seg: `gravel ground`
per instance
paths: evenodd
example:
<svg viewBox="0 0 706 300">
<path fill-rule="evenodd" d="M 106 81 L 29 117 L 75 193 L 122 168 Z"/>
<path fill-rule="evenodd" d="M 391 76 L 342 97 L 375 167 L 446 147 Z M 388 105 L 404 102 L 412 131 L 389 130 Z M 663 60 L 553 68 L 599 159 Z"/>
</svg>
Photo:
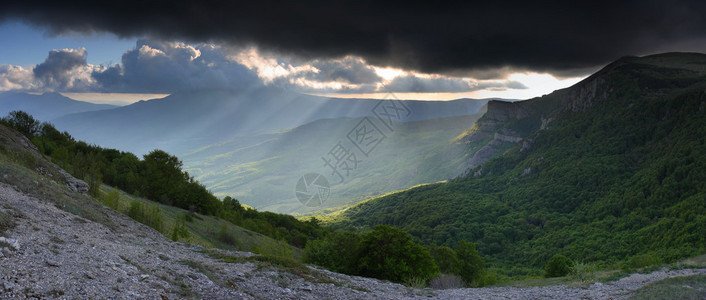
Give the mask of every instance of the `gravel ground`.
<svg viewBox="0 0 706 300">
<path fill-rule="evenodd" d="M 271 267 L 261 267 L 252 262 L 226 263 L 207 255 L 202 247 L 170 241 L 156 231 L 107 208 L 105 212 L 116 226 L 112 229 L 57 208 L 53 203 L 25 195 L 8 185 L 0 182 L 0 211 L 13 216 L 16 226 L 2 234 L 4 238 L 0 239 L 0 298 L 119 298 L 164 299 L 195 298 L 220 299 L 485 299 L 624 299 L 633 291 L 649 283 L 666 278 L 706 273 L 706 269 L 664 270 L 646 274 L 635 274 L 609 284 L 597 283 L 580 287 L 555 286 L 523 288 L 513 287 L 501 287 L 470 289 L 420 290 L 374 279 L 339 274 L 312 267 L 307 274 L 298 274 Z M 218 250 L 218 253 L 234 256 L 251 256 L 251 253 Z"/>
</svg>

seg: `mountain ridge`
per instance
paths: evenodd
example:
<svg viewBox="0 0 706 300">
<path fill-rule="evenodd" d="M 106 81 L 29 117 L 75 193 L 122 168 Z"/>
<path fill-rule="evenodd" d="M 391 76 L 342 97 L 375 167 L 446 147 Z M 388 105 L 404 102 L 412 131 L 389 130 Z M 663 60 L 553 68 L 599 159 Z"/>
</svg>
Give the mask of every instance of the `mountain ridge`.
<svg viewBox="0 0 706 300">
<path fill-rule="evenodd" d="M 88 142 L 129 151 L 139 154 L 157 148 L 180 154 L 197 147 L 185 146 L 183 141 L 196 142 L 200 145 L 212 144 L 238 137 L 297 127 L 319 119 L 343 117 L 359 117 L 373 115 L 372 111 L 380 100 L 368 99 L 338 99 L 296 94 L 288 94 L 275 90 L 266 89 L 253 91 L 210 91 L 206 93 L 185 93 L 173 94 L 165 98 L 135 103 L 130 105 L 106 111 L 72 114 L 53 121 L 60 130 L 68 130 L 77 137 Z M 459 100 L 450 101 L 423 101 L 403 100 L 410 110 L 416 112 L 407 114 L 404 120 L 409 121 L 473 114 L 485 104 L 485 100 Z"/>
<path fill-rule="evenodd" d="M 554 254 L 562 254 L 583 261 L 594 261 L 603 265 L 632 263 L 642 254 L 667 262 L 706 251 L 706 200 L 706 192 L 699 183 L 704 180 L 706 121 L 704 110 L 706 96 L 706 54 L 667 54 L 637 58 L 627 57 L 617 61 L 572 87 L 542 97 L 511 104 L 490 101 L 487 112 L 462 138 L 473 157 L 484 151 L 493 151 L 485 159 L 469 167 L 465 176 L 445 184 L 428 185 L 372 200 L 353 207 L 335 217 L 333 225 L 342 228 L 366 228 L 375 224 L 399 226 L 423 242 L 452 246 L 460 239 L 474 241 L 491 266 L 518 266 L 515 271 L 503 271 L 510 275 L 532 274 Z M 512 136 L 511 142 L 498 141 L 496 133 Z"/>
<path fill-rule="evenodd" d="M 40 120 L 49 121 L 68 114 L 102 110 L 116 108 L 117 106 L 105 104 L 98 104 L 82 101 L 74 100 L 55 92 L 49 92 L 37 95 L 17 92 L 0 92 L 0 115 L 7 115 L 9 112 L 17 110 L 28 112 Z"/>
</svg>

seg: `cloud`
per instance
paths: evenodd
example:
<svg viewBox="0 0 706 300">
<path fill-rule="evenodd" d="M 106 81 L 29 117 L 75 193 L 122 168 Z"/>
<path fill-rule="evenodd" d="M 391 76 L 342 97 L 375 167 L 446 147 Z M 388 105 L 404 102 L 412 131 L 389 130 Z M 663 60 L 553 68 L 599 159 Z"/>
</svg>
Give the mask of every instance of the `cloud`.
<svg viewBox="0 0 706 300">
<path fill-rule="evenodd" d="M 103 69 L 101 66 L 94 66 L 86 63 L 86 49 L 61 49 L 50 51 L 45 61 L 35 66 L 29 68 L 25 68 L 20 66 L 4 65 L 0 66 L 0 91 L 7 91 L 11 90 L 37 92 L 58 91 L 67 91 L 80 92 L 89 90 L 95 83 L 91 75 L 95 71 Z"/>
<path fill-rule="evenodd" d="M 4 65 L 0 65 L 0 92 L 4 91 L 19 90 L 32 90 L 37 87 L 34 81 L 34 77 L 31 69 L 27 69 L 20 66 Z"/>
<path fill-rule="evenodd" d="M 112 32 L 122 37 L 155 36 L 164 39 L 180 39 L 192 42 L 224 42 L 241 45 L 255 45 L 260 49 L 299 57 L 305 60 L 341 58 L 351 54 L 377 66 L 393 66 L 425 73 L 451 74 L 483 70 L 490 76 L 493 69 L 509 67 L 516 70 L 550 71 L 568 76 L 578 74 L 626 55 L 639 55 L 662 51 L 706 51 L 706 2 L 694 0 L 656 1 L 649 0 L 607 1 L 546 1 L 539 3 L 531 1 L 502 2 L 494 1 L 462 1 L 433 5 L 425 1 L 332 1 L 309 3 L 284 1 L 275 3 L 268 2 L 206 1 L 177 1 L 166 5 L 133 1 L 109 2 L 96 1 L 88 3 L 77 1 L 48 2 L 38 6 L 31 1 L 4 1 L 0 6 L 0 19 L 21 19 L 33 24 L 46 27 L 50 33 L 61 34 L 72 32 Z M 682 45 L 678 49 L 667 45 Z"/>
<path fill-rule="evenodd" d="M 45 61 L 35 66 L 33 70 L 34 79 L 40 82 L 40 86 L 46 90 L 84 90 L 92 84 L 90 73 L 94 66 L 89 66 L 86 61 L 86 49 L 68 49 L 54 50 L 50 51 L 48 56 Z"/>
<path fill-rule="evenodd" d="M 421 77 L 410 75 L 408 76 L 398 77 L 385 85 L 384 91 L 402 93 L 456 93 L 469 92 L 478 90 L 491 88 L 496 89 L 525 89 L 528 88 L 521 83 L 516 81 L 484 81 L 480 82 L 473 80 L 459 78 L 436 76 L 426 77 Z"/>
<path fill-rule="evenodd" d="M 305 75 L 308 79 L 319 81 L 327 81 L 340 82 L 352 84 L 368 84 L 380 82 L 382 78 L 378 76 L 373 67 L 365 63 L 365 61 L 358 57 L 349 56 L 338 60 L 316 60 L 310 63 L 318 72 L 310 72 Z"/>
<path fill-rule="evenodd" d="M 106 69 L 94 72 L 92 76 L 96 81 L 98 90 L 106 92 L 155 93 L 169 93 L 185 90 L 221 89 L 236 89 L 255 88 L 262 85 L 262 80 L 258 78 L 256 74 L 243 65 L 228 59 L 218 46 L 210 44 L 191 45 L 179 42 L 171 42 L 155 40 L 139 40 L 134 48 L 122 55 L 121 64 L 117 64 Z"/>
<path fill-rule="evenodd" d="M 125 93 L 171 93 L 185 90 L 222 89 L 234 90 L 256 88 L 263 85 L 263 81 L 252 71 L 245 66 L 227 57 L 220 47 L 212 44 L 191 45 L 179 42 L 169 42 L 157 40 L 139 40 L 134 48 L 126 51 L 122 56 L 121 63 L 111 66 L 91 65 L 86 62 L 87 51 L 83 49 L 63 49 L 50 51 L 45 61 L 31 68 L 24 68 L 20 66 L 0 65 L 0 91 L 12 90 L 34 92 L 56 91 L 61 92 L 102 92 Z"/>
<path fill-rule="evenodd" d="M 296 64 L 271 56 L 262 55 L 255 49 L 240 49 L 236 51 L 213 44 L 194 44 L 157 40 L 138 40 L 134 48 L 126 51 L 122 56 L 121 62 L 112 66 L 97 66 L 86 63 L 86 49 L 66 49 L 50 51 L 45 61 L 30 69 L 14 66 L 0 66 L 0 90 L 17 90 L 37 92 L 52 91 L 69 92 L 138 93 L 170 93 L 185 91 L 223 89 L 236 90 L 251 89 L 268 86 L 304 93 L 335 93 L 348 94 L 386 92 L 409 93 L 461 93 L 487 89 L 499 91 L 511 89 L 526 89 L 525 84 L 513 79 L 483 80 L 434 74 L 422 74 L 372 66 L 359 57 L 348 56 L 341 59 L 303 61 Z"/>
</svg>

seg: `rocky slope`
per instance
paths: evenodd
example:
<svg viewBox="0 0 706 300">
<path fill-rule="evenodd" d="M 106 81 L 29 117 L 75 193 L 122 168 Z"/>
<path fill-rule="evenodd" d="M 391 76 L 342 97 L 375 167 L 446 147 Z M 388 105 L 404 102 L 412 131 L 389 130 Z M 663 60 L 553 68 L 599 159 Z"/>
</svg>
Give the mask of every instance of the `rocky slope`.
<svg viewBox="0 0 706 300">
<path fill-rule="evenodd" d="M 105 212 L 113 221 L 116 226 L 112 228 L 61 210 L 52 203 L 28 196 L 3 183 L 0 187 L 0 211 L 13 216 L 14 226 L 2 234 L 7 237 L 0 242 L 3 247 L 0 257 L 0 298 L 135 298 L 158 299 L 193 298 L 226 299 L 354 299 L 369 298 L 392 299 L 419 299 L 424 298 L 471 299 L 507 298 L 518 299 L 553 298 L 624 298 L 634 290 L 658 279 L 696 274 L 706 274 L 706 269 L 670 271 L 660 271 L 650 274 L 636 274 L 611 284 L 594 284 L 574 287 L 558 286 L 522 288 L 517 287 L 435 290 L 428 289 L 420 290 L 374 279 L 342 275 L 310 267 L 306 271 L 288 270 L 252 260 L 233 263 L 225 262 L 218 257 L 241 258 L 251 257 L 251 253 L 210 250 L 188 244 L 172 242 L 150 228 L 106 208 Z"/>
<path fill-rule="evenodd" d="M 561 286 L 526 288 L 515 287 L 495 288 L 434 290 L 428 289 L 419 290 L 379 280 L 338 274 L 308 266 L 288 265 L 265 259 L 259 259 L 251 253 L 208 249 L 188 244 L 172 242 L 156 231 L 108 208 L 101 206 L 79 190 L 69 188 L 83 185 L 75 178 L 59 178 L 68 175 L 32 151 L 31 144 L 18 134 L 13 135 L 3 132 L 0 156 L 0 287 L 0 299 L 27 298 L 90 298 L 176 299 L 181 298 L 233 299 L 417 299 L 425 298 L 470 299 L 508 298 L 512 299 L 557 298 L 624 298 L 632 291 L 650 282 L 663 278 L 696 274 L 706 274 L 706 269 L 671 271 L 661 271 L 647 275 L 635 275 L 610 284 L 596 284 L 573 287 Z M 36 170 L 29 170 L 21 165 L 23 159 L 37 166 Z"/>
</svg>

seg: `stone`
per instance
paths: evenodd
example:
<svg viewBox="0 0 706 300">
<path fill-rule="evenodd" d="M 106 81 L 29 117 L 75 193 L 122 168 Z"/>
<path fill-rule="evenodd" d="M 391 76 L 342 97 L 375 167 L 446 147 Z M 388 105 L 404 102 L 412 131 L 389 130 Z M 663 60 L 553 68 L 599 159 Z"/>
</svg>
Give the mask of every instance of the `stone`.
<svg viewBox="0 0 706 300">
<path fill-rule="evenodd" d="M 55 267 L 60 267 L 61 265 L 56 261 L 50 259 L 46 259 L 45 261 L 47 264 L 47 265 Z"/>
</svg>

